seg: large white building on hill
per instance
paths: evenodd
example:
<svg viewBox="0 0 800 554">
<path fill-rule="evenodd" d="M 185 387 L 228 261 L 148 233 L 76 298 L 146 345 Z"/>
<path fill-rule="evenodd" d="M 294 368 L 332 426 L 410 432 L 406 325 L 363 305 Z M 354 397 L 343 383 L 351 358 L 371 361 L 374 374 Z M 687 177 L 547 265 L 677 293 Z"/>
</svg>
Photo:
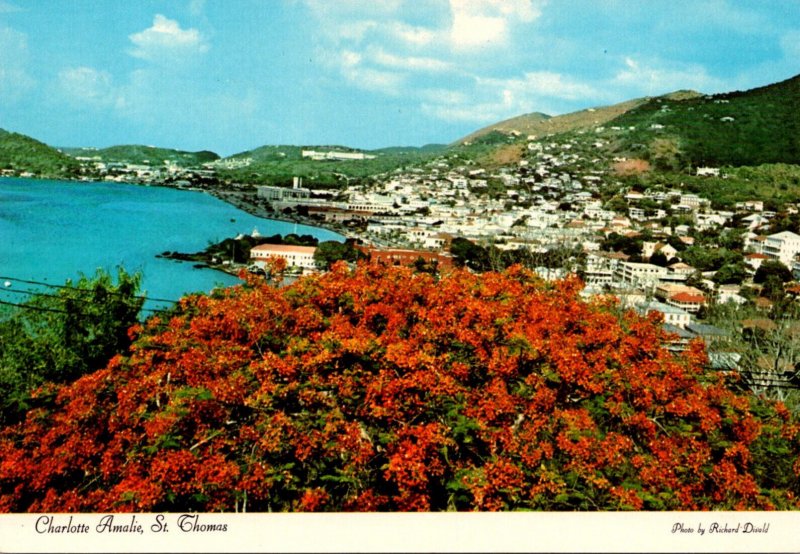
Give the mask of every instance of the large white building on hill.
<svg viewBox="0 0 800 554">
<path fill-rule="evenodd" d="M 795 256 L 800 252 L 800 235 L 789 231 L 784 231 L 766 237 L 762 246 L 762 253 L 772 259 L 779 261 L 789 268 L 792 268 Z"/>
</svg>

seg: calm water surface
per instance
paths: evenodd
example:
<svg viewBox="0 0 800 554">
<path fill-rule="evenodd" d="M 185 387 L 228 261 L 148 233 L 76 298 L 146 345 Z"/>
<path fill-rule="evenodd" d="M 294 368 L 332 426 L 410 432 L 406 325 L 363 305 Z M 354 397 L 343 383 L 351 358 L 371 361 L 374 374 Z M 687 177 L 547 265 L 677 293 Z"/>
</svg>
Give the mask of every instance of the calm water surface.
<svg viewBox="0 0 800 554">
<path fill-rule="evenodd" d="M 148 297 L 176 299 L 189 292 L 208 292 L 216 286 L 229 286 L 240 282 L 236 278 L 214 270 L 194 268 L 192 263 L 155 258 L 157 254 L 166 251 L 194 252 L 204 249 L 210 241 L 217 241 L 256 229 L 263 235 L 296 233 L 313 235 L 321 240 L 342 240 L 342 236 L 323 229 L 257 218 L 205 193 L 116 183 L 82 183 L 6 178 L 0 178 L 0 276 L 57 284 L 86 275 L 93 275 L 98 267 L 116 274 L 116 267 L 122 266 L 129 272 L 140 271 L 143 275 L 143 289 Z M 0 284 L 0 300 L 20 303 L 26 296 L 4 291 L 4 279 Z M 146 308 L 163 307 L 163 303 L 148 301 Z M 14 282 L 12 288 L 28 287 Z"/>
</svg>

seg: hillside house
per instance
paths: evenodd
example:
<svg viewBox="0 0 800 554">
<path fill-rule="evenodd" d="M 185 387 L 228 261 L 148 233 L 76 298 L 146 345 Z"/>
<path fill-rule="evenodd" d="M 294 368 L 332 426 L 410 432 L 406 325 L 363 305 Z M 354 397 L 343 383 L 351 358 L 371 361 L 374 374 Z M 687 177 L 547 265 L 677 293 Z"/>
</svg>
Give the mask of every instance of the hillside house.
<svg viewBox="0 0 800 554">
<path fill-rule="evenodd" d="M 756 253 L 750 253 L 745 255 L 744 256 L 744 260 L 747 265 L 752 268 L 753 271 L 757 271 L 758 269 L 764 261 L 770 259 L 766 254 Z"/>
<path fill-rule="evenodd" d="M 645 241 L 642 245 L 642 256 L 645 258 L 649 258 L 654 254 L 659 252 L 665 255 L 668 261 L 678 255 L 678 251 L 669 244 L 661 242 L 649 242 Z"/>
<path fill-rule="evenodd" d="M 684 310 L 674 306 L 655 301 L 638 304 L 637 311 L 643 315 L 647 315 L 653 312 L 657 312 L 662 314 L 664 323 L 680 328 L 686 328 L 686 326 L 692 323 L 693 319 L 692 315 Z"/>
<path fill-rule="evenodd" d="M 647 288 L 651 288 L 655 287 L 660 278 L 667 274 L 667 268 L 662 267 L 647 263 L 625 262 L 619 263 L 616 269 L 616 277 L 621 283 L 641 286 Z"/>
<path fill-rule="evenodd" d="M 704 294 L 694 294 L 686 292 L 679 292 L 668 297 L 667 304 L 682 309 L 689 313 L 694 314 L 698 313 L 701 308 L 706 304 L 706 300 Z"/>
<path fill-rule="evenodd" d="M 778 260 L 786 266 L 790 268 L 793 266 L 794 258 L 800 251 L 800 235 L 789 231 L 784 231 L 766 237 L 762 247 L 762 253 L 766 255 L 771 259 Z"/>
</svg>

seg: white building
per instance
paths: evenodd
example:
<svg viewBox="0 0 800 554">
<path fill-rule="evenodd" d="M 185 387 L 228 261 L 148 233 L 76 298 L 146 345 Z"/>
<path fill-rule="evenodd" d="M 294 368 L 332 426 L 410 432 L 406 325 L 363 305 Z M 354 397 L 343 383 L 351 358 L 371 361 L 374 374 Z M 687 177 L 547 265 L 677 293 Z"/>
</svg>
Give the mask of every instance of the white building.
<svg viewBox="0 0 800 554">
<path fill-rule="evenodd" d="M 316 161 L 329 160 L 336 160 L 340 161 L 357 160 L 374 159 L 375 155 L 369 155 L 362 152 L 349 152 L 302 150 L 301 155 L 305 158 L 309 158 Z"/>
<path fill-rule="evenodd" d="M 316 269 L 314 258 L 316 247 L 288 245 L 262 244 L 252 248 L 250 252 L 251 262 L 255 265 L 265 269 L 269 258 L 281 258 L 286 260 L 288 267 L 298 267 L 306 269 Z"/>
<path fill-rule="evenodd" d="M 619 263 L 616 269 L 616 276 L 618 280 L 625 284 L 629 284 L 638 285 L 644 287 L 653 287 L 658 283 L 660 278 L 666 275 L 668 271 L 667 268 L 662 267 L 652 264 L 646 263 L 626 262 Z"/>
<path fill-rule="evenodd" d="M 258 196 L 272 202 L 288 202 L 293 201 L 308 200 L 311 195 L 310 189 L 301 187 L 301 180 L 295 176 L 292 188 L 273 186 L 260 186 L 256 187 Z"/>
<path fill-rule="evenodd" d="M 784 231 L 766 237 L 762 247 L 762 253 L 766 255 L 770 258 L 779 261 L 789 268 L 792 268 L 795 256 L 800 252 L 800 236 L 790 231 Z"/>
<path fill-rule="evenodd" d="M 644 316 L 652 312 L 660 312 L 663 316 L 663 322 L 680 328 L 684 328 L 688 325 L 692 323 L 693 315 L 680 308 L 659 302 L 653 301 L 638 305 L 636 310 Z"/>
</svg>

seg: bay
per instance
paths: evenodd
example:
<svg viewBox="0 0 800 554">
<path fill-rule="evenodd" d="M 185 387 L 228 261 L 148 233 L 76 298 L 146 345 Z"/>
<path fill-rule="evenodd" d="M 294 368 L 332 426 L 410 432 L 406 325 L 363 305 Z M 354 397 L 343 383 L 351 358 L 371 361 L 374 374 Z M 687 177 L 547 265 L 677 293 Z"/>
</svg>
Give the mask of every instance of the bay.
<svg viewBox="0 0 800 554">
<path fill-rule="evenodd" d="M 89 183 L 7 178 L 0 178 L 0 277 L 0 300 L 17 303 L 25 300 L 26 296 L 10 292 L 24 288 L 43 290 L 17 280 L 37 281 L 62 286 L 67 279 L 75 281 L 82 275 L 92 276 L 99 267 L 115 275 L 119 266 L 130 272 L 141 272 L 143 276 L 143 291 L 147 297 L 175 300 L 190 292 L 209 292 L 214 288 L 234 285 L 241 282 L 235 277 L 216 270 L 195 268 L 192 263 L 156 258 L 163 251 L 195 252 L 203 249 L 211 242 L 217 242 L 240 233 L 249 234 L 256 230 L 264 236 L 290 233 L 309 234 L 321 240 L 344 240 L 341 235 L 320 228 L 260 218 L 240 210 L 206 193 L 162 187 L 103 182 Z M 146 309 L 162 308 L 170 304 L 148 300 Z M 5 286 L 8 277 L 13 278 L 10 286 Z"/>
</svg>

